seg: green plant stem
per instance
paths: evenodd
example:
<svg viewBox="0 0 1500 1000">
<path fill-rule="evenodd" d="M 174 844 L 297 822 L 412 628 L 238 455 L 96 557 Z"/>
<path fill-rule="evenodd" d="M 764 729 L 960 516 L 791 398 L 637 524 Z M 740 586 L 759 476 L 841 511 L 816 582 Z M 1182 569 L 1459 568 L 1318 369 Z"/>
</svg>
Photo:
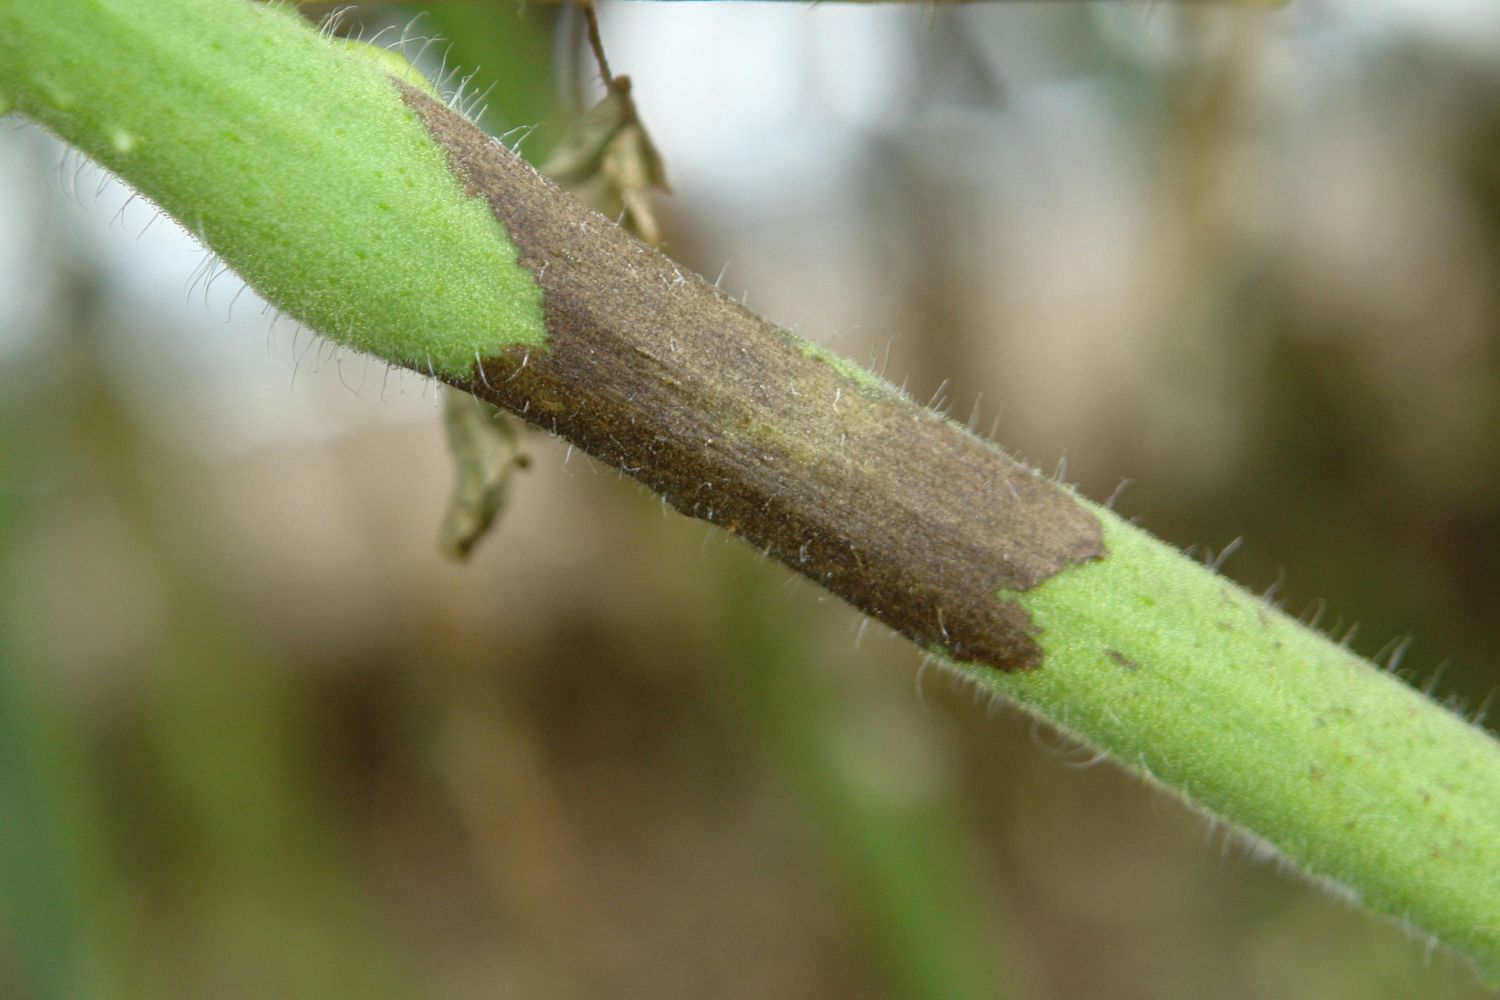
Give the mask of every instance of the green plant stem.
<svg viewBox="0 0 1500 1000">
<path fill-rule="evenodd" d="M 440 354 L 439 376 L 563 436 L 654 489 L 682 511 L 726 527 L 949 661 L 955 669 L 1267 842 L 1306 872 L 1344 885 L 1373 910 L 1400 918 L 1473 956 L 1489 977 L 1500 977 L 1500 746 L 1491 736 L 1208 570 L 917 405 L 878 379 L 762 320 L 580 206 L 448 109 L 368 68 L 354 69 L 309 30 L 241 0 L 0 0 L 0 107 L 15 106 L 98 159 L 166 208 L 274 303 L 338 339 L 423 371 Z M 352 252 L 391 239 L 377 269 Z M 433 211 L 469 240 L 455 261 L 449 226 L 430 222 Z M 373 314 L 370 303 L 402 310 L 400 324 Z"/>
<path fill-rule="evenodd" d="M 346 46 L 328 44 L 290 9 L 242 2 L 115 0 L 37 4 L 8 0 L 0 6 L 0 111 L 18 109 L 76 145 L 152 199 L 286 313 L 341 344 L 423 371 L 452 374 L 505 344 L 542 342 L 535 283 L 514 264 L 512 247 L 498 223 L 458 190 L 440 155 L 405 111 L 381 68 Z M 328 172 L 335 161 L 357 169 Z"/>
</svg>

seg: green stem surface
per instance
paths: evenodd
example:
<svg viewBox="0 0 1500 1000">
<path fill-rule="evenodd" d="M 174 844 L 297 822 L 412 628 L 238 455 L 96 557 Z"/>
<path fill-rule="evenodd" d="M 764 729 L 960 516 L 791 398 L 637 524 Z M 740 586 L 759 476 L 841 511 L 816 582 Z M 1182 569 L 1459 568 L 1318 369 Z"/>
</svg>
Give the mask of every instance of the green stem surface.
<svg viewBox="0 0 1500 1000">
<path fill-rule="evenodd" d="M 1491 980 L 1500 974 L 1500 746 L 1488 732 L 1452 714 L 1403 682 L 1114 515 L 1096 508 L 1106 530 L 1107 557 L 1064 572 L 1017 598 L 1043 629 L 1043 669 L 982 677 L 980 682 L 1136 769 L 1195 805 L 1251 831 L 1306 873 L 1336 882 L 1376 912 L 1395 916 L 1478 958 Z"/>
<path fill-rule="evenodd" d="M 751 314 L 577 205 L 465 122 L 279 11 L 236 0 L 0 0 L 0 110 L 19 109 L 82 149 L 164 207 L 278 307 L 340 342 L 441 377 L 565 436 L 656 490 L 683 511 L 724 526 L 955 664 L 955 668 L 1271 845 L 1306 872 L 1344 885 L 1372 909 L 1399 918 L 1472 955 L 1489 977 L 1500 977 L 1500 745 L 1488 734 L 1107 511 L 1084 502 L 865 373 Z"/>
<path fill-rule="evenodd" d="M 0 3 L 0 112 L 18 109 L 84 151 L 154 201 L 279 309 L 339 343 L 424 372 L 449 375 L 510 343 L 542 344 L 539 295 L 531 276 L 519 268 L 503 227 L 476 200 L 464 197 L 441 155 L 403 106 L 388 76 L 367 58 L 319 37 L 293 10 L 225 0 L 5 0 Z"/>
</svg>

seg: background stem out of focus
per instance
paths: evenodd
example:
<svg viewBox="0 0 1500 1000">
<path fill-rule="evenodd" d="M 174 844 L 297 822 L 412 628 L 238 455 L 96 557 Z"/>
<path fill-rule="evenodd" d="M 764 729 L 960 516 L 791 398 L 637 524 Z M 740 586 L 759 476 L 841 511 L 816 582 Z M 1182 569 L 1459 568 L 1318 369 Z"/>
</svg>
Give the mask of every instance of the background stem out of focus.
<svg viewBox="0 0 1500 1000">
<path fill-rule="evenodd" d="M 0 996 L 24 998 L 1121 998 L 1481 997 L 1463 964 L 1260 862 L 1220 829 L 922 664 L 916 651 L 724 534 L 666 511 L 641 489 L 541 435 L 498 531 L 465 567 L 444 561 L 435 542 L 450 476 L 431 384 L 333 349 L 271 316 L 166 221 L 32 126 L 0 123 Z M 1132 480 L 1116 506 L 1173 543 L 1217 550 L 1244 536 L 1226 571 L 1335 632 L 1382 660 L 1409 642 L 1400 671 L 1476 713 L 1500 678 L 1500 7 L 1482 2 L 1299 0 L 1279 11 L 1169 2 L 882 7 L 711 4 L 606 6 L 601 17 L 614 71 L 630 75 L 677 192 L 662 203 L 668 251 L 769 315 L 994 429 L 1000 442 L 1101 499 Z M 452 39 L 427 50 L 491 89 L 485 124 L 495 132 L 541 123 L 521 149 L 537 158 L 598 86 L 572 12 L 478 2 L 425 5 L 410 34 Z M 345 17 L 346 32 L 406 26 L 418 8 L 367 3 Z"/>
</svg>

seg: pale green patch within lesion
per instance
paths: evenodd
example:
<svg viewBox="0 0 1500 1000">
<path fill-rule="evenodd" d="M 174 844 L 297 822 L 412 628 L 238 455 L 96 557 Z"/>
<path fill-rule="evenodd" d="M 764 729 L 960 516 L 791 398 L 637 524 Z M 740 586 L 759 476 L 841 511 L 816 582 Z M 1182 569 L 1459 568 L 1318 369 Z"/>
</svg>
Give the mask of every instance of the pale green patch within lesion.
<svg viewBox="0 0 1500 1000">
<path fill-rule="evenodd" d="M 864 392 L 883 398 L 900 397 L 899 389 L 861 365 L 824 347 L 799 338 L 794 344 L 803 356 L 829 366 Z"/>
</svg>

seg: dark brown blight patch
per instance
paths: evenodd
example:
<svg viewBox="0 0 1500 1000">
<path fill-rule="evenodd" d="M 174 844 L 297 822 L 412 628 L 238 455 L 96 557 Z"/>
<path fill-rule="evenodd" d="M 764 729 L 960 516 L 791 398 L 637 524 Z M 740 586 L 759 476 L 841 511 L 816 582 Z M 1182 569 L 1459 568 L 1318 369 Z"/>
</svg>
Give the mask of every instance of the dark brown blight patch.
<svg viewBox="0 0 1500 1000">
<path fill-rule="evenodd" d="M 683 513 L 719 524 L 923 646 L 939 645 L 951 658 L 1013 671 L 1042 664 L 1036 627 L 1024 607 L 996 596 L 1001 591 L 1024 592 L 1072 565 L 1105 555 L 1098 519 L 1062 488 L 951 422 L 872 379 L 855 379 L 805 349 L 805 342 L 761 318 L 574 200 L 464 118 L 407 88 L 402 95 L 446 153 L 467 192 L 485 198 L 543 291 L 548 348 L 515 348 L 483 360 L 464 388 L 559 435 L 652 488 Z"/>
</svg>

